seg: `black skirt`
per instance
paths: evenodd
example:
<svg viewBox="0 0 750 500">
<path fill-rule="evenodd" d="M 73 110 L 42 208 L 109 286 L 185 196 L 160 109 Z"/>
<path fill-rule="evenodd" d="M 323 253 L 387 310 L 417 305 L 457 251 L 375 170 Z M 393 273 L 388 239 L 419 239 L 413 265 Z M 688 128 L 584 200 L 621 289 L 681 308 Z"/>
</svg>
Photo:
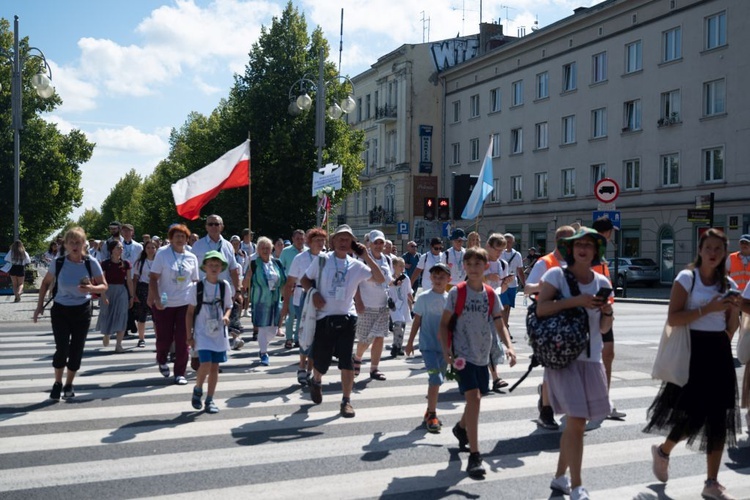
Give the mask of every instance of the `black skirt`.
<svg viewBox="0 0 750 500">
<path fill-rule="evenodd" d="M 649 422 L 643 432 L 667 435 L 669 439 L 676 441 L 686 438 L 688 447 L 707 452 L 722 448 L 725 444 L 731 447 L 736 447 L 736 435 L 740 428 L 740 416 L 736 375 L 731 350 L 731 343 L 727 333 L 690 330 L 691 350 L 688 382 L 683 388 L 671 383 L 664 383 L 648 411 Z"/>
<path fill-rule="evenodd" d="M 25 277 L 25 266 L 20 264 L 15 264 L 11 266 L 11 267 L 8 274 L 11 276 L 20 277 Z"/>
</svg>

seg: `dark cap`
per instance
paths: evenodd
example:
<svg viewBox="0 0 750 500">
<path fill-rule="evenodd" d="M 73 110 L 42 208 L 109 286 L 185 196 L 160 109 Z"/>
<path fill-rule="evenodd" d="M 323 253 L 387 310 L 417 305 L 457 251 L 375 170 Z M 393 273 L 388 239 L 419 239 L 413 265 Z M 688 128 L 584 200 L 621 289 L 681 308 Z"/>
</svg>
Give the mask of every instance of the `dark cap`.
<svg viewBox="0 0 750 500">
<path fill-rule="evenodd" d="M 445 263 L 439 262 L 432 266 L 429 270 L 430 274 L 431 273 L 438 271 L 442 271 L 450 275 L 451 273 L 450 269 Z"/>
<path fill-rule="evenodd" d="M 614 229 L 617 229 L 608 217 L 601 217 L 596 220 L 592 223 L 592 228 L 598 232 L 601 233 Z"/>
<path fill-rule="evenodd" d="M 750 234 L 744 234 L 739 238 L 739 242 L 746 242 L 750 243 Z"/>
<path fill-rule="evenodd" d="M 121 223 L 118 221 L 113 221 L 109 223 L 109 227 L 115 226 L 117 227 L 121 227 Z"/>
</svg>

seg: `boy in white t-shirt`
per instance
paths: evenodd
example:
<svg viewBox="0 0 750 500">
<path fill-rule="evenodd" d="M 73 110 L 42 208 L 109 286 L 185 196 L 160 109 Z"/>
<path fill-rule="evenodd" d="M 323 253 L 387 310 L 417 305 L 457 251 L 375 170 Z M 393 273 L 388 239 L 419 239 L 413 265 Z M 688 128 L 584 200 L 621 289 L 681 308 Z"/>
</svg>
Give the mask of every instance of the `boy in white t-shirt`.
<svg viewBox="0 0 750 500">
<path fill-rule="evenodd" d="M 411 305 L 413 301 L 411 284 L 405 272 L 405 260 L 399 257 L 393 257 L 392 262 L 394 273 L 394 279 L 388 290 L 390 300 L 389 307 L 393 306 L 390 312 L 390 317 L 393 324 L 393 342 L 391 348 L 391 357 L 396 357 L 399 355 L 404 355 L 403 344 L 404 334 L 407 320 L 411 318 Z"/>
<path fill-rule="evenodd" d="M 201 269 L 205 274 L 205 278 L 193 287 L 186 315 L 187 342 L 190 347 L 197 351 L 200 363 L 191 400 L 193 408 L 200 409 L 204 381 L 208 376 L 208 388 L 204 408 L 207 413 L 218 413 L 219 410 L 213 399 L 218 380 L 219 364 L 227 361 L 227 352 L 229 345 L 227 329 L 232 309 L 232 295 L 229 283 L 224 280 L 219 280 L 219 274 L 228 267 L 227 259 L 219 251 L 211 250 L 204 255 Z M 198 304 L 198 286 L 203 288 L 201 304 Z"/>
</svg>

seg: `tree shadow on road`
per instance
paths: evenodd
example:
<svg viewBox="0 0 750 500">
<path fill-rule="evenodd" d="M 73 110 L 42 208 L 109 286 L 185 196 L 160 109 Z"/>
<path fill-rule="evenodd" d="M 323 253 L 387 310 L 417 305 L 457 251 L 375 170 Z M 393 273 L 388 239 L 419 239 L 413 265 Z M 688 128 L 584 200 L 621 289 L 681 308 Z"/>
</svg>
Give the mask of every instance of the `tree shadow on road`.
<svg viewBox="0 0 750 500">
<path fill-rule="evenodd" d="M 308 430 L 323 425 L 339 418 L 338 415 L 311 420 L 308 412 L 314 405 L 309 404 L 301 406 L 293 413 L 281 419 L 273 417 L 242 425 L 231 430 L 231 434 L 236 440 L 238 445 L 249 446 L 267 443 L 279 443 L 318 436 L 324 433 L 320 430 Z"/>
<path fill-rule="evenodd" d="M 109 436 L 102 439 L 102 442 L 110 444 L 121 443 L 135 439 L 139 434 L 143 434 L 169 428 L 173 428 L 194 422 L 200 412 L 183 412 L 172 419 L 155 419 L 132 422 L 112 431 Z"/>
<path fill-rule="evenodd" d="M 409 431 L 405 436 L 401 434 L 382 439 L 385 433 L 381 432 L 375 432 L 371 440 L 367 445 L 363 446 L 365 453 L 361 456 L 360 460 L 371 462 L 385 460 L 393 451 L 401 449 L 412 449 L 419 446 L 442 448 L 441 444 L 417 443 L 417 441 L 423 438 L 427 432 L 421 425 Z"/>
</svg>

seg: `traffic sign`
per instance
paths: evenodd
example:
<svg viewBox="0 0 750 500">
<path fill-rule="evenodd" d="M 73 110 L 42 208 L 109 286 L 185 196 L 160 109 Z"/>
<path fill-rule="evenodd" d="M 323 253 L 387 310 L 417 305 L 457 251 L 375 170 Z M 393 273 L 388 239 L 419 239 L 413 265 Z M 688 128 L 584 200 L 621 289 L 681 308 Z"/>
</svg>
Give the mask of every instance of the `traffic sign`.
<svg viewBox="0 0 750 500">
<path fill-rule="evenodd" d="M 619 230 L 621 229 L 621 212 L 616 210 L 610 211 L 606 211 L 600 210 L 598 211 L 593 211 L 592 214 L 593 221 L 605 217 L 611 221 L 613 226 Z"/>
<path fill-rule="evenodd" d="M 449 237 L 451 233 L 451 222 L 444 222 L 442 225 L 442 236 L 445 237 Z"/>
<path fill-rule="evenodd" d="M 605 178 L 600 180 L 595 184 L 594 193 L 597 199 L 603 203 L 610 203 L 615 201 L 619 195 L 620 191 L 620 188 L 618 184 L 615 180 L 609 178 Z"/>
<path fill-rule="evenodd" d="M 711 219 L 711 209 L 687 209 L 687 218 L 688 222 L 695 222 L 708 223 Z"/>
<path fill-rule="evenodd" d="M 407 222 L 399 222 L 397 225 L 397 234 L 402 235 L 408 235 L 409 233 L 409 223 Z"/>
</svg>

